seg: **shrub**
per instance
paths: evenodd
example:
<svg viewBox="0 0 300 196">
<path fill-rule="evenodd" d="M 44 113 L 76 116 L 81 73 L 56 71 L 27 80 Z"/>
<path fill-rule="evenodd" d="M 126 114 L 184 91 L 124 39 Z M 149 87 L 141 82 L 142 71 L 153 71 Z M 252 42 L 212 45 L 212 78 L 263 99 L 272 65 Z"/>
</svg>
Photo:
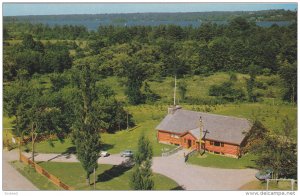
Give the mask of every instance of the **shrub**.
<svg viewBox="0 0 300 196">
<path fill-rule="evenodd" d="M 224 82 L 223 84 L 219 85 L 212 85 L 209 89 L 209 95 L 212 96 L 217 96 L 217 97 L 225 100 L 231 102 L 244 100 L 245 98 L 245 94 L 242 89 L 236 89 L 232 87 L 232 82 Z"/>
</svg>

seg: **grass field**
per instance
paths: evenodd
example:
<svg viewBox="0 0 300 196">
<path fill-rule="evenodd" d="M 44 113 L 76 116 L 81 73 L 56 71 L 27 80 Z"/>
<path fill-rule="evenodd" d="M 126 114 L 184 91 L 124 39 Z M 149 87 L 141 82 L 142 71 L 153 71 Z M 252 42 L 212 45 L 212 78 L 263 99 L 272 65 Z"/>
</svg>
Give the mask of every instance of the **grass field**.
<svg viewBox="0 0 300 196">
<path fill-rule="evenodd" d="M 62 190 L 57 186 L 55 185 L 45 177 L 44 177 L 39 174 L 30 166 L 24 164 L 18 161 L 11 162 L 11 164 L 15 169 L 16 169 L 25 177 L 35 185 L 38 189 L 43 190 Z"/>
<path fill-rule="evenodd" d="M 133 169 L 110 165 L 99 165 L 96 171 L 96 190 L 130 190 L 130 177 L 133 171 Z M 39 164 L 46 170 L 60 179 L 65 183 L 75 188 L 75 190 L 93 190 L 93 186 L 87 186 L 85 179 L 86 175 L 80 163 L 64 163 L 48 162 L 44 162 Z M 54 185 L 48 183 L 51 183 L 44 177 L 35 172 L 32 168 L 29 168 L 23 164 L 15 161 L 12 165 L 39 188 L 42 190 L 55 190 L 59 189 Z M 178 184 L 174 181 L 162 175 L 158 174 L 154 174 L 153 178 L 155 185 L 154 190 L 166 190 L 177 189 L 179 188 Z M 91 175 L 91 183 L 93 182 L 93 178 Z"/>
<path fill-rule="evenodd" d="M 228 73 L 223 72 L 219 72 L 212 75 L 206 77 L 202 76 L 193 76 L 182 78 L 177 79 L 177 82 L 185 81 L 187 85 L 187 90 L 186 97 L 195 98 L 210 99 L 214 97 L 209 96 L 209 90 L 210 86 L 217 84 L 221 84 L 229 80 L 230 77 Z M 282 88 L 279 76 L 275 75 L 270 76 L 258 76 L 256 80 L 263 84 L 264 88 L 262 89 L 256 89 L 261 93 L 264 98 L 266 98 L 272 94 L 272 97 L 275 97 L 275 103 L 279 103 L 282 95 Z M 147 81 L 152 90 L 161 97 L 160 103 L 172 103 L 174 83 L 174 78 L 170 77 L 166 77 L 159 81 Z M 120 85 L 125 83 L 120 82 L 120 78 L 114 77 L 107 77 L 103 82 L 111 87 L 116 92 L 117 96 L 121 101 L 125 99 L 124 91 L 126 86 Z M 241 74 L 237 73 L 237 80 L 234 84 L 235 87 L 240 88 L 246 93 L 246 79 L 250 77 L 246 74 Z M 180 105 L 181 103 L 180 97 L 177 93 L 177 99 Z"/>
<path fill-rule="evenodd" d="M 246 184 L 239 188 L 239 190 L 244 190 L 242 191 L 251 190 L 267 190 L 267 184 L 266 182 L 262 182 L 257 180 L 258 181 L 252 181 Z M 279 181 L 277 185 L 277 183 L 272 181 L 272 182 L 269 183 L 269 190 L 277 190 L 275 191 L 282 190 L 290 191 L 292 190 L 291 183 L 290 181 Z M 297 189 L 297 185 L 295 182 L 294 186 L 294 190 L 299 190 Z"/>
<path fill-rule="evenodd" d="M 255 166 L 255 156 L 249 154 L 245 155 L 238 159 L 234 158 L 217 155 L 212 154 L 208 153 L 205 153 L 205 154 L 201 156 L 197 154 L 190 156 L 187 162 L 191 164 L 198 165 L 206 167 L 211 167 L 229 169 L 237 169 L 254 168 Z"/>
</svg>

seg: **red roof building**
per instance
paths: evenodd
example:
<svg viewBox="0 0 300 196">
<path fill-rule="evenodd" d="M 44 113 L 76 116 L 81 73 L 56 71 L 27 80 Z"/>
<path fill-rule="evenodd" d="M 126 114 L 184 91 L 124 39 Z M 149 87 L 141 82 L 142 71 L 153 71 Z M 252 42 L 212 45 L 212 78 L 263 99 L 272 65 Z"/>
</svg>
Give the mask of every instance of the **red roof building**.
<svg viewBox="0 0 300 196">
<path fill-rule="evenodd" d="M 156 128 L 158 142 L 177 145 L 186 148 L 197 149 L 198 151 L 201 146 L 201 149 L 216 154 L 220 154 L 228 156 L 237 157 L 241 157 L 241 147 L 245 145 L 246 141 L 246 133 L 251 130 L 252 124 L 247 119 L 221 115 L 185 110 L 178 106 L 173 108 L 169 108 L 167 115 Z"/>
</svg>

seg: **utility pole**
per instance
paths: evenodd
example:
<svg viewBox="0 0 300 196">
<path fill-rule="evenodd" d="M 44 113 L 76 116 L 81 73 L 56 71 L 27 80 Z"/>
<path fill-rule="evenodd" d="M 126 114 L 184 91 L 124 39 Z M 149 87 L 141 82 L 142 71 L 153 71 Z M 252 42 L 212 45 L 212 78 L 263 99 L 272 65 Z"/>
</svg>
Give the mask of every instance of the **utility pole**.
<svg viewBox="0 0 300 196">
<path fill-rule="evenodd" d="M 128 120 L 128 111 L 126 111 L 127 117 L 127 132 L 128 130 L 128 123 L 129 125 Z"/>
<path fill-rule="evenodd" d="M 174 94 L 174 101 L 173 105 L 176 106 L 176 74 L 175 77 L 175 81 Z"/>
<path fill-rule="evenodd" d="M 199 140 L 199 152 L 201 152 L 202 139 L 203 127 L 203 123 L 202 118 L 200 115 L 199 122 L 199 129 L 200 133 Z"/>
<path fill-rule="evenodd" d="M 94 169 L 94 190 L 96 190 L 96 175 L 95 166 Z"/>
</svg>

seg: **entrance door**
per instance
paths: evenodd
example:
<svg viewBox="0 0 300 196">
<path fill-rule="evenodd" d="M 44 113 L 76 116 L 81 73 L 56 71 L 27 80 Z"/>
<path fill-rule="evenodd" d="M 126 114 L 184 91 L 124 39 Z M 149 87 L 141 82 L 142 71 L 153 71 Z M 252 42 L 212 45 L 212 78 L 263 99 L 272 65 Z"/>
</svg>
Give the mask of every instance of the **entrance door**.
<svg viewBox="0 0 300 196">
<path fill-rule="evenodd" d="M 192 141 L 190 140 L 188 140 L 188 148 L 190 148 L 192 143 Z"/>
</svg>

